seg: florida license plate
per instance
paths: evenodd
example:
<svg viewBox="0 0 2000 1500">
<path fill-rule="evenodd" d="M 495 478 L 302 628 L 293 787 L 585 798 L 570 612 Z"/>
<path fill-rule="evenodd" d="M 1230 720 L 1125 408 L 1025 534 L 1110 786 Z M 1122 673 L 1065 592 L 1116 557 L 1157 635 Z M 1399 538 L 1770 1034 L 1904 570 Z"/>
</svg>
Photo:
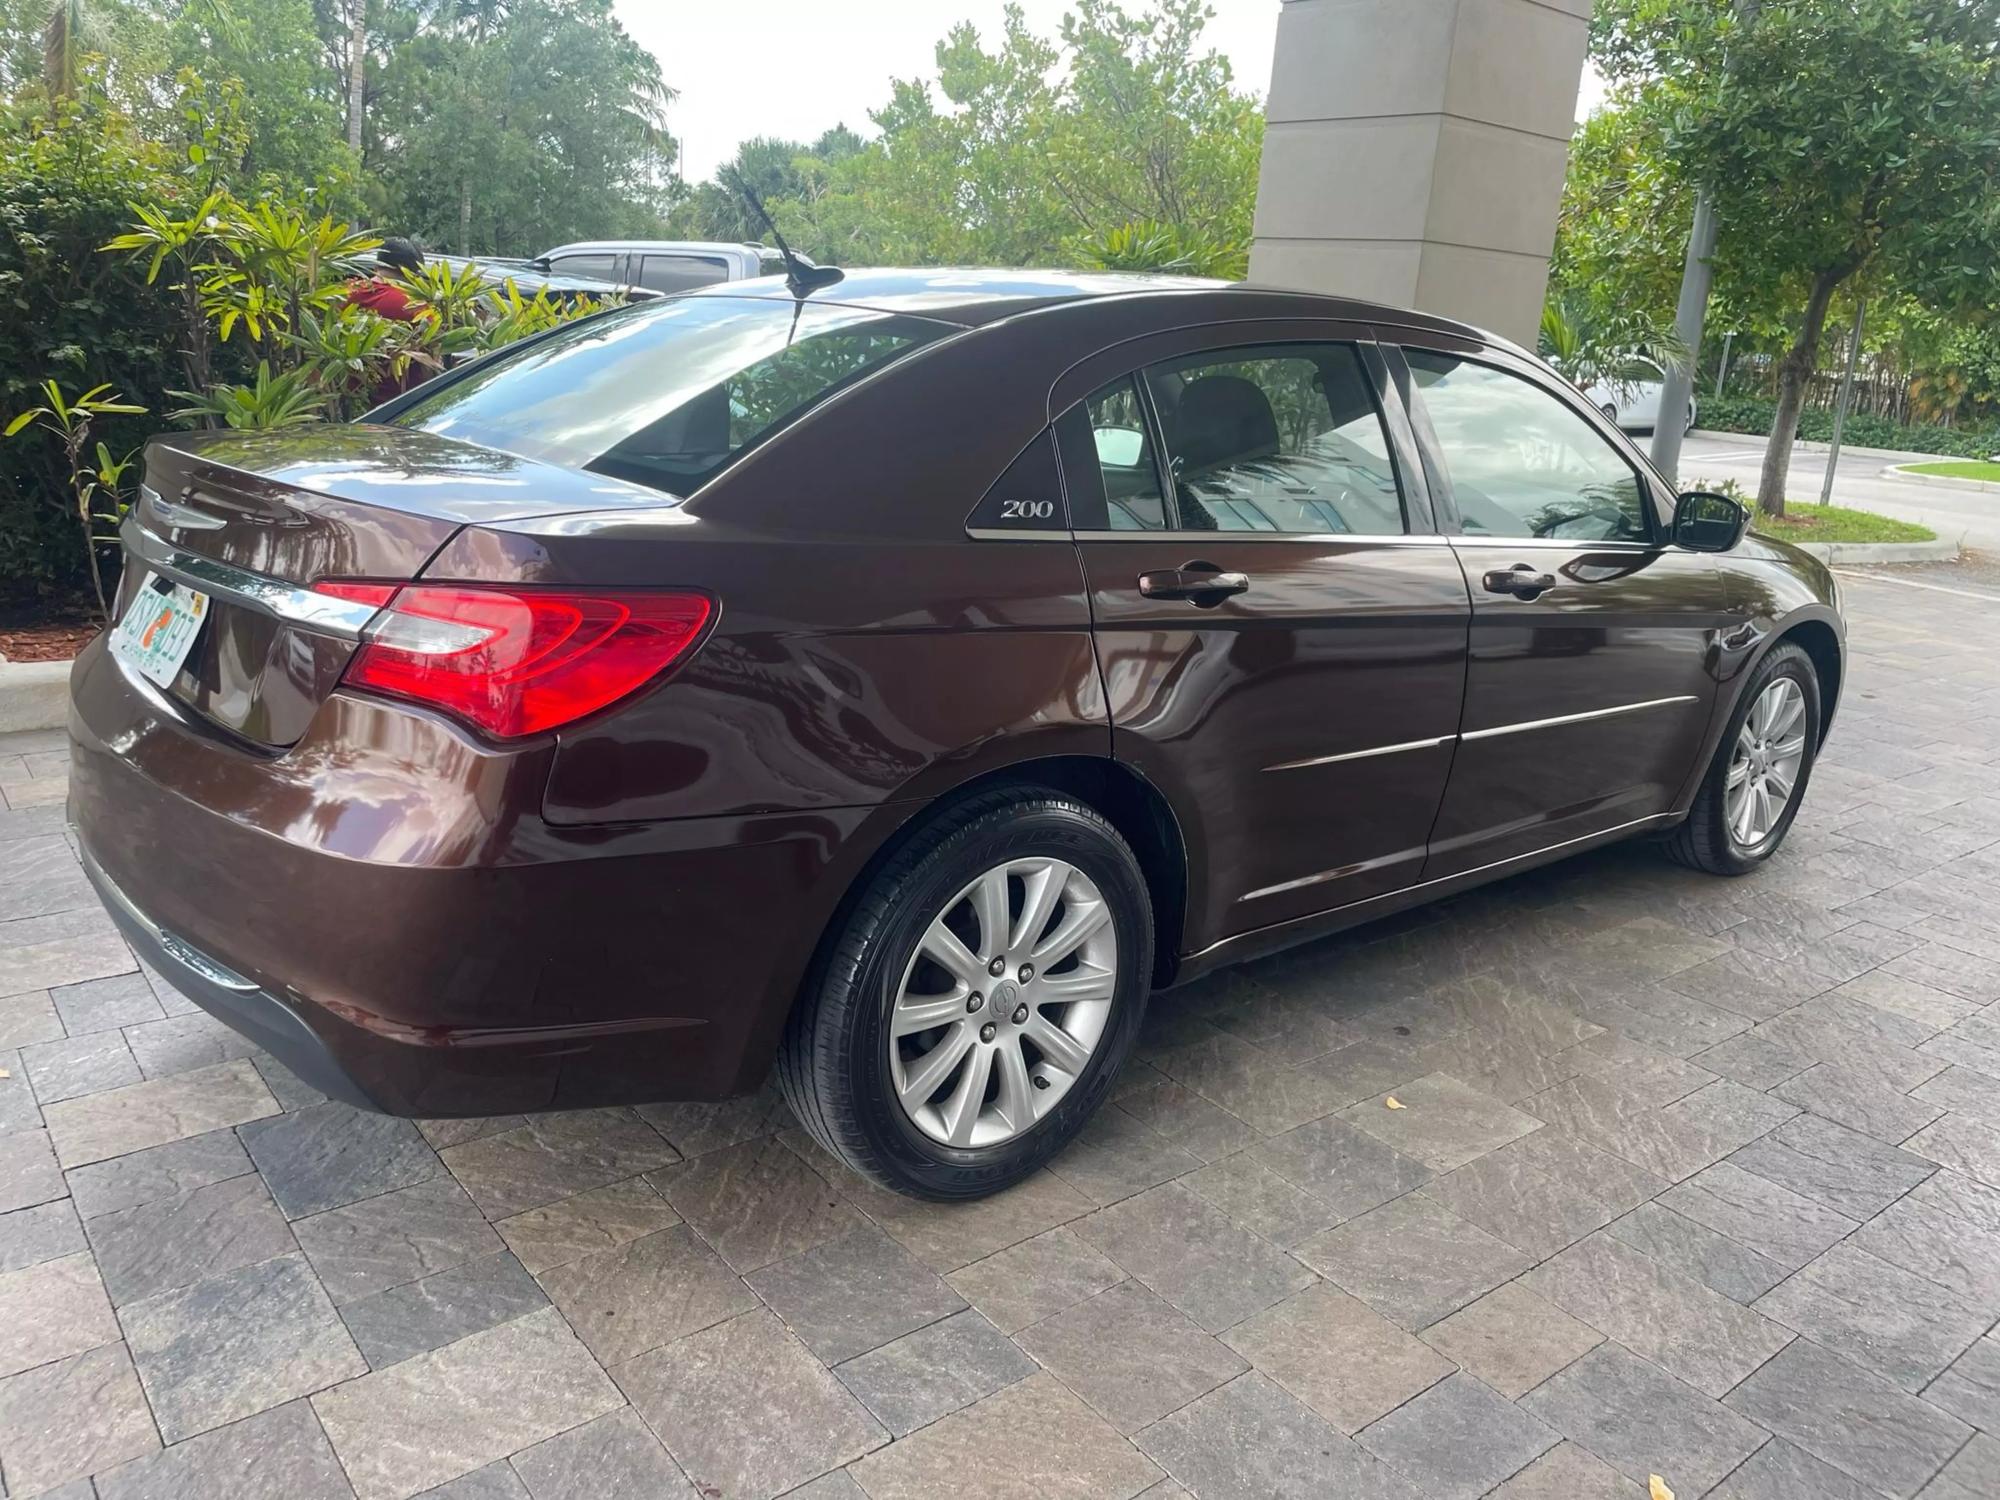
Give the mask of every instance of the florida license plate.
<svg viewBox="0 0 2000 1500">
<path fill-rule="evenodd" d="M 142 583 L 112 634 L 111 648 L 114 654 L 161 688 L 170 687 L 190 653 L 209 610 L 209 597 L 194 589 L 153 576 Z"/>
</svg>

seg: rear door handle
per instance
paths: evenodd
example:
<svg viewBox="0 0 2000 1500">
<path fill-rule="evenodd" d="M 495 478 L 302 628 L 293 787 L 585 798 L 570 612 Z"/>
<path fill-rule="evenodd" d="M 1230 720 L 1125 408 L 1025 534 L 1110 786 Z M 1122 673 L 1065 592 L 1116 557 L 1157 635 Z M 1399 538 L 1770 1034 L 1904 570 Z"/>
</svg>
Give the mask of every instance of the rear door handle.
<svg viewBox="0 0 2000 1500">
<path fill-rule="evenodd" d="M 1484 589 L 1491 593 L 1512 595 L 1525 600 L 1531 600 L 1558 586 L 1554 574 L 1536 571 L 1532 565 L 1520 562 L 1509 569 L 1489 571 L 1483 575 L 1482 584 Z"/>
<path fill-rule="evenodd" d="M 1181 600 L 1203 605 L 1218 603 L 1224 598 L 1247 591 L 1250 585 L 1248 574 L 1222 571 L 1208 564 L 1193 563 L 1181 568 L 1152 571 L 1140 575 L 1138 582 L 1140 593 L 1147 598 L 1166 600 Z"/>
</svg>

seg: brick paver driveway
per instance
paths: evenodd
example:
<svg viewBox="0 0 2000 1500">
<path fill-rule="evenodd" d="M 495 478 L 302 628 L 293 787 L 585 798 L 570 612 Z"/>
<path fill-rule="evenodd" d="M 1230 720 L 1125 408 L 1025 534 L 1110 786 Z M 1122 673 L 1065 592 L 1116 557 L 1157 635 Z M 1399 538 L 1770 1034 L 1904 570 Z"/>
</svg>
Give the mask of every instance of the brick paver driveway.
<svg viewBox="0 0 2000 1500">
<path fill-rule="evenodd" d="M 947 1210 L 873 1192 L 816 1152 L 772 1101 L 414 1125 L 330 1105 L 140 972 L 93 902 L 60 832 L 63 755 L 53 735 L 0 746 L 0 1067 L 0 1457 L 9 1494 L 129 1497 L 469 1497 L 1024 1496 L 1637 1497 L 1655 1472 L 1684 1500 L 2000 1495 L 2000 609 L 2000 598 L 1855 580 L 1856 664 L 1841 725 L 1786 855 L 1755 879 L 1717 882 L 1630 848 L 1567 865 L 1162 998 L 1114 1107 L 1053 1170 L 997 1201 Z"/>
</svg>

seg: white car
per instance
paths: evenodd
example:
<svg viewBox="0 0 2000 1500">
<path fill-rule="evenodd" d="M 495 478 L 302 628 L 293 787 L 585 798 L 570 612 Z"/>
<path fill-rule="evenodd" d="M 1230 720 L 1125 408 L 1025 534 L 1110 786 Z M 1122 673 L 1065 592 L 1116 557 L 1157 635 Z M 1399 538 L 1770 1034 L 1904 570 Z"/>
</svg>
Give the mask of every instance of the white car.
<svg viewBox="0 0 2000 1500">
<path fill-rule="evenodd" d="M 1657 425 L 1666 373 L 1655 363 L 1642 357 L 1635 357 L 1627 362 L 1616 375 L 1601 379 L 1587 388 L 1584 394 L 1612 421 L 1626 432 L 1652 432 Z M 1696 423 L 1697 404 L 1691 392 L 1685 414 L 1683 431 L 1691 430 Z"/>
<path fill-rule="evenodd" d="M 563 245 L 542 254 L 533 263 L 551 273 L 606 282 L 666 294 L 682 292 L 709 284 L 783 273 L 777 251 L 755 243 L 622 240 L 582 242 Z"/>
</svg>

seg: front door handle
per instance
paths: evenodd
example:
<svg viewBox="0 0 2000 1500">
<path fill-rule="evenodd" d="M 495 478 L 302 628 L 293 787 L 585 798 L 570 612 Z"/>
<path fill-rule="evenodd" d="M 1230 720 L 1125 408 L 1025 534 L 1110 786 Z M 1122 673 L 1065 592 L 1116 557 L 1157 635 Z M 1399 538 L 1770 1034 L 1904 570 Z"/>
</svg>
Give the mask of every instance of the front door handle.
<svg viewBox="0 0 2000 1500">
<path fill-rule="evenodd" d="M 1526 600 L 1531 600 L 1556 587 L 1557 579 L 1552 573 L 1538 572 L 1531 564 L 1520 563 L 1507 570 L 1496 570 L 1485 573 L 1482 580 L 1483 588 L 1490 593 L 1507 594 Z"/>
<path fill-rule="evenodd" d="M 1250 579 L 1245 573 L 1222 571 L 1207 563 L 1195 562 L 1181 568 L 1152 571 L 1140 575 L 1138 582 L 1140 594 L 1151 599 L 1188 601 L 1203 607 L 1219 603 L 1223 598 L 1248 591 Z"/>
</svg>

